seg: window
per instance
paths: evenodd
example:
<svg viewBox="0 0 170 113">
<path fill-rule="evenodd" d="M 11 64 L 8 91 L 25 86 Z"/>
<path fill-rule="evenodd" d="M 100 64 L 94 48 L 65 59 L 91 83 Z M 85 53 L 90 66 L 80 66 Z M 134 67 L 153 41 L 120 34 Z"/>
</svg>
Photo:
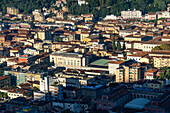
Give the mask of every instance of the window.
<svg viewBox="0 0 170 113">
<path fill-rule="evenodd" d="M 106 107 L 107 106 L 106 103 L 103 103 L 103 106 Z"/>
<path fill-rule="evenodd" d="M 111 102 L 110 104 L 109 102 L 108 107 L 111 108 L 112 106 Z"/>
</svg>

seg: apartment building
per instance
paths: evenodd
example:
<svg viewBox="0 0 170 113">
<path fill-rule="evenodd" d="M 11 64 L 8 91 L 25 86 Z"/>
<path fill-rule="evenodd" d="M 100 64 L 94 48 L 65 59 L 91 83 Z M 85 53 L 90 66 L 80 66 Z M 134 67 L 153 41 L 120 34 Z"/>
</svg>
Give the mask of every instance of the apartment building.
<svg viewBox="0 0 170 113">
<path fill-rule="evenodd" d="M 12 76 L 11 83 L 12 81 L 12 85 L 18 85 L 25 82 L 26 81 L 40 81 L 40 77 L 41 77 L 45 74 L 43 73 L 34 72 L 26 71 L 22 71 L 12 70 L 10 71 L 4 71 L 4 75 L 8 75 Z"/>
<path fill-rule="evenodd" d="M 142 75 L 141 76 L 141 71 L 140 67 L 134 66 L 122 66 L 124 67 L 117 68 L 116 71 L 116 82 L 120 83 L 123 82 L 128 83 L 140 80 Z"/>
<path fill-rule="evenodd" d="M 64 18 L 67 13 L 64 11 L 59 11 L 61 12 L 57 12 L 57 18 L 60 19 L 64 19 Z"/>
<path fill-rule="evenodd" d="M 18 15 L 19 11 L 17 8 L 13 7 L 7 7 L 7 14 L 16 15 Z"/>
<path fill-rule="evenodd" d="M 51 30 L 38 30 L 34 36 L 34 39 L 41 39 L 42 41 L 45 40 L 52 40 Z"/>
<path fill-rule="evenodd" d="M 52 52 L 54 53 L 50 54 L 50 62 L 54 62 L 55 66 L 62 66 L 74 68 L 77 67 L 85 66 L 89 64 L 89 60 L 88 56 L 84 56 L 83 54 L 74 53 L 60 52 Z"/>
<path fill-rule="evenodd" d="M 158 57 L 153 57 L 153 63 L 154 67 L 159 68 L 166 67 L 170 67 L 170 56 L 162 56 Z"/>
<path fill-rule="evenodd" d="M 49 88 L 49 92 L 50 90 L 51 96 L 54 98 L 58 98 L 56 99 L 62 100 L 63 98 L 63 86 L 61 85 L 50 85 Z"/>
<path fill-rule="evenodd" d="M 124 64 L 124 61 L 120 60 L 121 61 L 111 61 L 108 63 L 109 73 L 110 74 L 116 74 L 116 68 L 118 68 Z"/>
<path fill-rule="evenodd" d="M 142 12 L 138 10 L 133 9 L 135 10 L 131 11 L 129 10 L 127 11 L 121 11 L 121 15 L 124 19 L 131 18 L 141 18 L 142 16 Z"/>
</svg>

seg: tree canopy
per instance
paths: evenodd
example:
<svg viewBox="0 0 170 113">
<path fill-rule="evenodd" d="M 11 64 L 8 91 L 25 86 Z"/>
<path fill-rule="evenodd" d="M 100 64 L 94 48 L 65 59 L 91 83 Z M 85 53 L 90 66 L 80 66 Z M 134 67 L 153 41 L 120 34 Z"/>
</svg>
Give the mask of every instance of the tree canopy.
<svg viewBox="0 0 170 113">
<path fill-rule="evenodd" d="M 94 17 L 104 17 L 109 14 L 121 15 L 120 14 L 120 13 L 122 10 L 126 10 L 130 9 L 132 10 L 134 9 L 141 10 L 144 14 L 150 12 L 161 11 L 166 10 L 166 5 L 169 0 L 87 0 L 85 1 L 89 3 L 87 5 L 83 5 L 79 6 L 78 5 L 77 1 L 73 0 L 67 0 L 67 5 L 69 9 L 69 13 L 71 14 L 78 15 L 83 14 L 92 13 L 96 16 Z M 0 0 L 0 10 L 3 11 L 4 15 L 6 12 L 6 7 L 15 7 L 19 9 L 20 13 L 31 14 L 32 11 L 36 9 L 39 9 L 43 7 L 47 7 L 47 8 L 51 7 L 51 4 L 55 3 L 56 0 Z"/>
<path fill-rule="evenodd" d="M 152 51 L 162 50 L 166 50 L 170 51 L 170 45 L 168 44 L 162 44 L 161 46 L 157 46 L 152 49 Z"/>
<path fill-rule="evenodd" d="M 104 17 L 109 14 L 120 15 L 120 13 L 122 10 L 126 10 L 130 9 L 131 10 L 135 9 L 140 10 L 145 14 L 149 12 L 161 11 L 166 10 L 168 0 L 86 0 L 87 3 L 88 1 L 88 5 L 86 5 L 78 6 L 78 3 L 72 0 L 67 0 L 67 5 L 69 9 L 69 13 L 77 15 L 87 13 L 92 13 L 96 16 L 94 17 L 99 17 L 100 14 L 100 17 Z"/>
<path fill-rule="evenodd" d="M 6 12 L 6 8 L 9 7 L 15 7 L 19 9 L 20 13 L 31 14 L 33 10 L 43 8 L 41 7 L 45 7 L 49 8 L 51 5 L 51 4 L 55 3 L 56 0 L 0 0 L 0 10 L 3 11 L 4 15 Z"/>
</svg>

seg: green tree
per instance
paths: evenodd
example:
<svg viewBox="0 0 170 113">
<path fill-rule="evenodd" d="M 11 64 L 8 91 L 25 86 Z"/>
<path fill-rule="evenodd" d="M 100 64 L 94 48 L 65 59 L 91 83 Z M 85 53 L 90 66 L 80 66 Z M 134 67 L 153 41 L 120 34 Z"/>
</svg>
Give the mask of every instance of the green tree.
<svg viewBox="0 0 170 113">
<path fill-rule="evenodd" d="M 3 97 L 3 93 L 1 91 L 0 93 L 0 99 L 4 98 Z"/>
<path fill-rule="evenodd" d="M 164 73 L 160 73 L 159 76 L 160 74 L 160 79 L 165 79 L 165 77 Z"/>
<path fill-rule="evenodd" d="M 3 93 L 3 97 L 6 99 L 8 97 L 7 93 Z"/>
<path fill-rule="evenodd" d="M 113 36 L 112 45 L 112 49 L 115 50 L 116 50 L 115 40 L 115 36 Z"/>
<path fill-rule="evenodd" d="M 117 43 L 117 50 L 121 50 L 121 45 L 119 40 Z"/>
<path fill-rule="evenodd" d="M 161 47 L 159 46 L 155 46 L 152 50 L 152 51 L 161 50 Z"/>
<path fill-rule="evenodd" d="M 170 44 L 164 44 L 160 46 L 162 50 L 169 50 L 170 52 Z"/>
</svg>

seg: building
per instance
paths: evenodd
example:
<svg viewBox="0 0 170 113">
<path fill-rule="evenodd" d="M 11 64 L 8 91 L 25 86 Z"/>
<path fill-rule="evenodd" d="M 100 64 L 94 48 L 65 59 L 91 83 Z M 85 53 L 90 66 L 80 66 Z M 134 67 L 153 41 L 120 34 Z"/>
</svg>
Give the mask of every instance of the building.
<svg viewBox="0 0 170 113">
<path fill-rule="evenodd" d="M 121 86 L 117 88 L 115 88 L 115 89 L 108 92 L 109 93 L 104 93 L 99 100 L 98 98 L 97 101 L 97 109 L 103 109 L 108 110 L 118 107 L 116 106 L 121 106 L 125 104 L 123 103 L 129 102 L 127 101 L 131 100 L 131 96 L 130 93 L 125 86 Z"/>
<path fill-rule="evenodd" d="M 169 105 L 169 99 L 170 95 L 169 97 L 170 93 L 169 91 L 167 92 L 166 93 L 162 95 L 157 98 L 154 99 L 145 106 L 145 110 L 150 113 L 157 113 L 155 112 L 164 113 L 169 113 L 170 112 Z"/>
<path fill-rule="evenodd" d="M 161 90 L 163 85 L 161 82 L 155 81 L 148 81 L 147 84 L 148 88 L 159 90 Z"/>
<path fill-rule="evenodd" d="M 110 74 L 116 74 L 116 68 L 117 68 L 121 67 L 124 63 L 125 62 L 121 60 L 119 61 L 111 61 L 108 63 L 109 73 Z"/>
<path fill-rule="evenodd" d="M 150 101 L 150 100 L 142 98 L 136 98 L 138 99 L 134 99 L 126 104 L 125 104 L 124 108 L 128 109 L 139 110 L 145 109 L 146 103 L 147 105 Z"/>
<path fill-rule="evenodd" d="M 26 63 L 30 63 L 30 62 L 33 57 L 34 56 L 26 55 L 22 55 L 18 57 L 18 63 L 24 63 L 22 62 Z"/>
<path fill-rule="evenodd" d="M 142 12 L 138 10 L 133 9 L 135 10 L 131 11 L 129 10 L 127 11 L 121 11 L 121 16 L 123 19 L 132 18 L 141 18 L 142 16 Z"/>
<path fill-rule="evenodd" d="M 34 39 L 41 39 L 42 41 L 47 40 L 52 40 L 51 30 L 38 30 L 34 36 Z"/>
<path fill-rule="evenodd" d="M 8 101 L 7 101 L 5 105 L 8 111 L 11 112 L 20 110 L 25 106 L 28 104 L 28 100 L 24 97 L 20 97 L 12 99 Z"/>
<path fill-rule="evenodd" d="M 51 110 L 52 104 L 52 102 L 51 101 L 37 100 L 32 102 L 31 101 L 30 105 L 32 108 L 36 108 L 39 112 L 44 113 L 42 112 L 47 112 L 50 108 Z"/>
<path fill-rule="evenodd" d="M 149 80 L 153 80 L 156 76 L 158 70 L 153 68 L 150 69 L 145 71 L 145 73 L 144 78 Z"/>
<path fill-rule="evenodd" d="M 78 0 L 78 5 L 81 6 L 83 4 L 87 4 L 85 0 Z"/>
<path fill-rule="evenodd" d="M 170 56 L 161 56 L 163 57 L 159 56 L 161 57 L 153 57 L 153 63 L 154 67 L 158 68 L 165 67 L 170 67 Z"/>
<path fill-rule="evenodd" d="M 16 15 L 18 15 L 19 11 L 17 8 L 13 7 L 7 7 L 7 14 Z"/>
<path fill-rule="evenodd" d="M 81 89 L 81 95 L 83 96 L 87 96 L 96 98 L 101 96 L 102 95 L 104 90 L 104 86 L 102 85 L 89 85 L 85 86 L 82 86 Z"/>
<path fill-rule="evenodd" d="M 48 93 L 49 91 L 49 78 L 47 77 L 43 77 L 45 78 L 40 78 L 40 91 Z"/>
<path fill-rule="evenodd" d="M 14 89 L 9 89 L 7 92 L 9 100 L 10 99 L 12 99 L 20 97 L 29 97 L 29 98 L 33 95 L 31 94 L 32 92 L 31 91 L 23 89 L 13 88 Z"/>
<path fill-rule="evenodd" d="M 51 94 L 52 98 L 60 100 L 64 99 L 63 98 L 63 86 L 61 85 L 50 85 L 49 88 L 49 90 Z"/>
<path fill-rule="evenodd" d="M 88 65 L 89 61 L 89 60 L 88 56 L 84 56 L 83 54 L 74 53 L 60 52 L 52 52 L 54 53 L 50 54 L 50 62 L 54 62 L 54 65 L 57 66 L 61 66 L 74 68 Z"/>
<path fill-rule="evenodd" d="M 4 71 L 4 75 L 8 75 L 12 77 L 11 80 L 11 84 L 14 85 L 18 85 L 27 81 L 40 81 L 40 78 L 44 76 L 44 73 L 41 73 L 33 71 L 34 72 L 26 71 L 11 70 L 9 71 Z"/>
<path fill-rule="evenodd" d="M 57 18 L 60 19 L 64 19 L 67 13 L 64 11 L 59 11 L 61 12 L 57 12 Z"/>
<path fill-rule="evenodd" d="M 53 101 L 52 105 L 54 106 L 52 107 L 58 107 L 58 106 L 64 109 L 68 109 L 72 112 L 76 113 L 80 113 L 81 109 L 80 104 L 79 102 L 70 100 L 71 101 Z"/>
<path fill-rule="evenodd" d="M 45 93 L 40 91 L 38 92 L 33 92 L 34 100 L 41 100 L 45 101 L 49 99 L 49 93 Z"/>
<path fill-rule="evenodd" d="M 0 85 L 1 89 L 2 87 L 6 87 L 11 86 L 11 76 L 0 76 Z"/>
<path fill-rule="evenodd" d="M 0 12 L 0 23 L 2 20 L 2 12 Z M 1 31 L 1 30 L 0 29 L 0 31 Z"/>
<path fill-rule="evenodd" d="M 141 69 L 140 67 L 136 66 L 122 66 L 124 67 L 117 68 L 116 71 L 116 82 L 120 83 L 123 82 L 128 83 L 140 80 L 142 78 Z"/>
<path fill-rule="evenodd" d="M 167 11 L 169 11 L 170 13 L 170 2 L 167 6 Z"/>
<path fill-rule="evenodd" d="M 148 41 L 152 39 L 152 37 L 138 34 L 132 34 L 134 35 L 129 35 L 124 37 L 124 40 L 127 41 Z"/>
<path fill-rule="evenodd" d="M 157 18 L 157 14 L 155 12 L 151 12 L 147 14 L 148 16 L 148 20 L 156 20 Z"/>
</svg>

